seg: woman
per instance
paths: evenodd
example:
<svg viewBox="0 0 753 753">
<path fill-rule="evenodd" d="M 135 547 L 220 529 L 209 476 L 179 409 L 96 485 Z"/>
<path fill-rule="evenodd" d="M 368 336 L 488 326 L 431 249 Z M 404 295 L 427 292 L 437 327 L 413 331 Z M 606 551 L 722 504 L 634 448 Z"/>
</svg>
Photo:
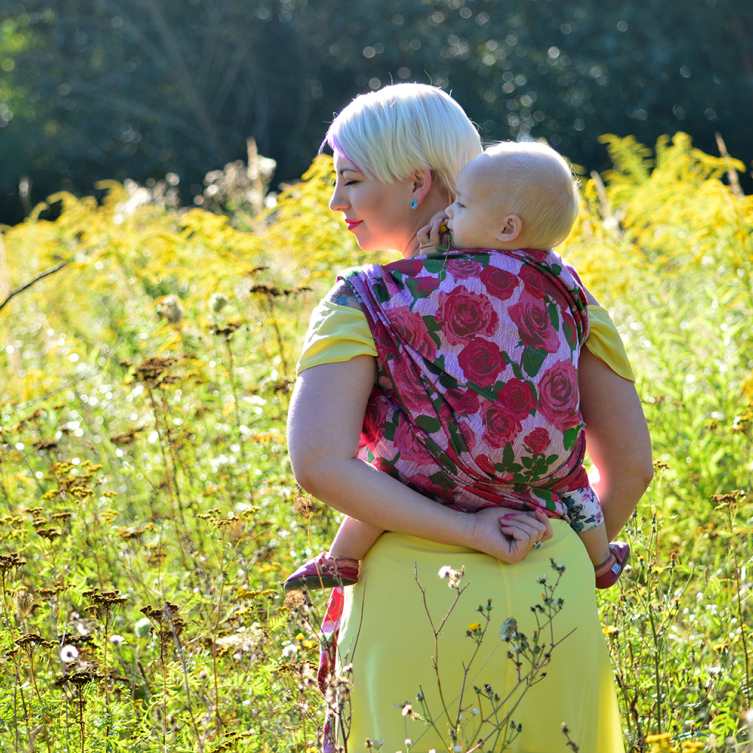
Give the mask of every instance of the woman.
<svg viewBox="0 0 753 753">
<path fill-rule="evenodd" d="M 443 731 L 456 721 L 460 702 L 472 714 L 473 696 L 457 697 L 475 644 L 465 634 L 476 608 L 491 599 L 495 624 L 514 616 L 530 639 L 536 627 L 531 608 L 541 601 L 537 578 L 547 572 L 550 557 L 567 568 L 557 594 L 566 604 L 554 623 L 555 641 L 568 636 L 553 652 L 547 678 L 529 689 L 513 717 L 524 726 L 509 750 L 528 752 L 565 749 L 560 727 L 565 722 L 580 750 L 606 753 L 622 751 L 619 720 L 609 664 L 593 597 L 593 571 L 583 548 L 564 520 L 546 521 L 514 509 L 508 512 L 519 533 L 514 539 L 501 535 L 499 507 L 470 514 L 432 501 L 357 456 L 366 412 L 376 421 L 372 399 L 378 365 L 372 355 L 354 355 L 346 348 L 302 371 L 292 400 L 289 421 L 289 448 L 298 482 L 317 498 L 351 516 L 388 531 L 371 550 L 362 566 L 367 576 L 347 592 L 339 644 L 345 662 L 353 661 L 352 719 L 347 730 L 351 749 L 361 748 L 365 740 L 384 740 L 384 751 L 403 749 L 407 738 L 417 752 L 443 747 Z M 356 101 L 341 114 L 330 129 L 329 142 L 335 151 L 337 182 L 330 208 L 342 213 L 363 250 L 395 248 L 407 259 L 417 251 L 417 231 L 452 200 L 454 178 L 462 166 L 481 151 L 477 134 L 458 105 L 434 87 L 396 85 Z M 601 475 L 598 487 L 610 536 L 621 529 L 651 477 L 650 448 L 642 412 L 631 382 L 615 374 L 604 362 L 584 349 L 579 371 L 588 447 Z M 516 687 L 514 667 L 489 637 L 466 682 L 505 695 Z M 445 624 L 437 645 L 426 611 L 437 624 L 449 606 L 448 590 L 434 575 L 443 566 L 465 571 L 468 588 Z M 391 707 L 414 699 L 419 691 L 436 718 L 442 702 L 455 710 L 433 731 Z M 340 283 L 328 297 L 335 304 L 360 306 L 348 284 Z M 414 571 L 426 593 L 426 607 L 414 578 Z M 437 674 L 432 666 L 432 656 L 440 666 Z"/>
</svg>

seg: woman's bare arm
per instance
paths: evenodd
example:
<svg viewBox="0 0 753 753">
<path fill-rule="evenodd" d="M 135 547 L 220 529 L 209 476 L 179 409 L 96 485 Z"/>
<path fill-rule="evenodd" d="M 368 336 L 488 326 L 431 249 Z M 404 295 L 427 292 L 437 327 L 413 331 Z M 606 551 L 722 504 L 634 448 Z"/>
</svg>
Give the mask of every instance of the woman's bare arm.
<svg viewBox="0 0 753 753">
<path fill-rule="evenodd" d="M 586 424 L 586 449 L 601 478 L 593 484 L 602 505 L 609 540 L 613 539 L 627 522 L 653 477 L 650 436 L 641 404 L 633 383 L 617 375 L 601 360 L 583 347 L 578 368 L 581 408 Z"/>
<path fill-rule="evenodd" d="M 521 513 L 500 528 L 500 517 L 507 511 L 501 508 L 485 510 L 476 514 L 462 513 L 443 506 L 419 494 L 392 477 L 355 457 L 367 403 L 375 378 L 375 360 L 369 356 L 359 356 L 345 362 L 318 366 L 305 370 L 298 379 L 291 402 L 288 424 L 288 446 L 296 478 L 302 487 L 331 507 L 381 529 L 411 534 L 436 542 L 469 547 L 511 563 L 524 558 L 538 539 L 550 538 L 551 531 L 548 521 Z"/>
</svg>

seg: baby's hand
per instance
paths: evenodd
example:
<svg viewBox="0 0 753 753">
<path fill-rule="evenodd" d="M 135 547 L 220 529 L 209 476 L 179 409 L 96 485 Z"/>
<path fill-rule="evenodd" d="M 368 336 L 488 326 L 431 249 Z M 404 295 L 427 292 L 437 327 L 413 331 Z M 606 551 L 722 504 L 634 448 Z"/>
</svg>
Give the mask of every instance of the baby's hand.
<svg viewBox="0 0 753 753">
<path fill-rule="evenodd" d="M 429 254 L 436 253 L 437 250 L 447 251 L 450 247 L 450 236 L 446 224 L 447 216 L 445 212 L 441 211 L 434 216 L 429 225 L 425 226 L 418 232 L 419 254 Z"/>
</svg>

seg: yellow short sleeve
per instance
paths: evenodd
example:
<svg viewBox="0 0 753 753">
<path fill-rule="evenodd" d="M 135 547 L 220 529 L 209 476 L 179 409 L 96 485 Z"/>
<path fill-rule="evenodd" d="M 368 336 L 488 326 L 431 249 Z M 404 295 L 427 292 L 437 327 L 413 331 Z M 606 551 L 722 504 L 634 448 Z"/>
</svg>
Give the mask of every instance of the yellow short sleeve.
<svg viewBox="0 0 753 753">
<path fill-rule="evenodd" d="M 374 340 L 364 313 L 359 309 L 340 305 L 324 300 L 313 310 L 308 330 L 305 338 L 302 352 L 296 368 L 298 374 L 311 367 L 328 363 L 344 362 L 360 355 L 377 356 Z"/>
<path fill-rule="evenodd" d="M 603 307 L 595 305 L 588 305 L 589 324 L 590 328 L 586 345 L 589 351 L 606 363 L 613 371 L 623 378 L 634 382 L 635 378 L 620 336 L 606 311 Z"/>
</svg>

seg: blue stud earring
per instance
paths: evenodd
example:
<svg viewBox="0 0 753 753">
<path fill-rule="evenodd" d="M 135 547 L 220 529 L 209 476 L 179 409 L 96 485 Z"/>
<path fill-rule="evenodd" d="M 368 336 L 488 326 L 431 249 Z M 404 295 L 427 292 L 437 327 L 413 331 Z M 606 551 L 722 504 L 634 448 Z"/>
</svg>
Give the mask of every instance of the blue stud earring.
<svg viewBox="0 0 753 753">
<path fill-rule="evenodd" d="M 418 204 L 417 200 L 415 199 L 413 199 L 410 204 L 410 207 L 415 210 L 417 208 Z"/>
</svg>

